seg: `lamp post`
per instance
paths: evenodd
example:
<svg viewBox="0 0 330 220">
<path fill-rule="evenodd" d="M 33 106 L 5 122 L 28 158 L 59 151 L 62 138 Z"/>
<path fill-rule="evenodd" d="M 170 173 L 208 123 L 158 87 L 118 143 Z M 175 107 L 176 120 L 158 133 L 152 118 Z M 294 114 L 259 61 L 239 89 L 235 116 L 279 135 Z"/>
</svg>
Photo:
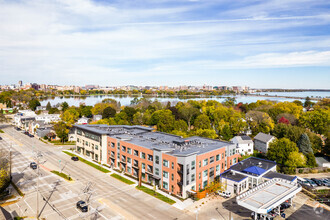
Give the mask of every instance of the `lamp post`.
<svg viewBox="0 0 330 220">
<path fill-rule="evenodd" d="M 198 208 L 195 210 L 196 216 L 196 220 L 198 220 L 198 213 L 200 210 L 200 208 Z"/>
</svg>

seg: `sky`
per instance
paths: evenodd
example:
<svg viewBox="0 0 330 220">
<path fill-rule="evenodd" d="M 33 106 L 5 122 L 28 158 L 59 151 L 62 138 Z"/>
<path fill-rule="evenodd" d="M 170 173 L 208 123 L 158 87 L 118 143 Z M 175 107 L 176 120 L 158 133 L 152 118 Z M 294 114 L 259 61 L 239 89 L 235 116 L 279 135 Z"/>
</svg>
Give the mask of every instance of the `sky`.
<svg viewBox="0 0 330 220">
<path fill-rule="evenodd" d="M 255 88 L 291 88 L 330 89 L 330 0 L 157 0 L 0 0 L 0 84 L 15 84 L 20 80 L 42 84 L 77 85 L 97 84 L 104 86 L 137 85 L 175 86 L 180 85 L 202 85 L 206 84 L 216 86 L 224 85 L 231 86 L 237 85 Z"/>
</svg>

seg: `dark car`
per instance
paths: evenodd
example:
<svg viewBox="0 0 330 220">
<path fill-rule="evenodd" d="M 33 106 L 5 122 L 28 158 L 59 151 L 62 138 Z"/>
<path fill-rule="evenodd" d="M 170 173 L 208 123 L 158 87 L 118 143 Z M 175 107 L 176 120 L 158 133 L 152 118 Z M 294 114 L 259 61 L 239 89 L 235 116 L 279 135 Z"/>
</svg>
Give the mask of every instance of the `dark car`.
<svg viewBox="0 0 330 220">
<path fill-rule="evenodd" d="M 81 200 L 77 202 L 76 207 L 82 211 L 83 212 L 88 212 L 88 205 L 83 201 Z"/>
<path fill-rule="evenodd" d="M 24 133 L 25 135 L 29 135 L 29 132 L 25 131 Z"/>
<path fill-rule="evenodd" d="M 74 161 L 78 161 L 80 159 L 76 156 L 74 156 L 70 158 Z"/>
<path fill-rule="evenodd" d="M 283 209 L 287 209 L 291 207 L 291 204 L 289 202 L 285 202 L 281 204 L 280 207 L 281 211 Z"/>
<path fill-rule="evenodd" d="M 2 140 L 2 137 L 0 137 L 0 140 Z"/>
<path fill-rule="evenodd" d="M 18 131 L 22 130 L 18 127 L 16 127 L 14 128 Z"/>
<path fill-rule="evenodd" d="M 314 178 L 311 178 L 311 180 L 315 182 L 318 186 L 322 186 L 323 185 L 322 181 Z"/>
<path fill-rule="evenodd" d="M 27 135 L 30 137 L 34 137 L 34 135 L 30 134 Z"/>
<path fill-rule="evenodd" d="M 37 164 L 35 162 L 31 162 L 30 164 L 30 168 L 35 169 L 37 169 Z"/>
</svg>

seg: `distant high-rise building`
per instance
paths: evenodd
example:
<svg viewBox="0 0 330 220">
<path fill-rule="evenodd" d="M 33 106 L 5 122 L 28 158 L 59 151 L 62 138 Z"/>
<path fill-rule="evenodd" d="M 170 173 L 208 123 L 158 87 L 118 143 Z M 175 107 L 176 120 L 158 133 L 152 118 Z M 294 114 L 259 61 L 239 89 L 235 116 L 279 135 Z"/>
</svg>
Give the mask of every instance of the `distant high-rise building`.
<svg viewBox="0 0 330 220">
<path fill-rule="evenodd" d="M 22 81 L 21 80 L 19 81 L 18 82 L 19 87 L 22 87 L 23 85 Z"/>
</svg>

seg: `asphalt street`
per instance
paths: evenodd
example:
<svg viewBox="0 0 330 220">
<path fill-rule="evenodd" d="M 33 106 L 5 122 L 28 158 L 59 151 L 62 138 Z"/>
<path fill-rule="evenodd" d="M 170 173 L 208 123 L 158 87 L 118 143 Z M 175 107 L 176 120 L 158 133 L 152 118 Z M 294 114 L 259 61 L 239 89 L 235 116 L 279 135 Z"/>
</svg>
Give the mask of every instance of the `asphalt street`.
<svg viewBox="0 0 330 220">
<path fill-rule="evenodd" d="M 134 188 L 134 186 L 124 184 L 113 178 L 108 174 L 103 173 L 79 161 L 72 161 L 70 157 L 62 152 L 63 148 L 43 143 L 35 138 L 31 138 L 15 130 L 11 127 L 3 128 L 5 134 L 0 135 L 4 138 L 0 143 L 0 147 L 7 150 L 12 149 L 12 156 L 13 166 L 12 170 L 13 180 L 19 187 L 25 195 L 20 201 L 12 205 L 6 206 L 6 211 L 15 212 L 20 216 L 27 216 L 32 217 L 37 215 L 37 171 L 33 170 L 29 167 L 29 163 L 36 160 L 36 155 L 40 155 L 39 198 L 39 214 L 40 218 L 53 219 L 178 219 L 195 219 L 195 214 L 182 211 L 167 204 Z M 76 208 L 76 202 L 80 200 L 88 201 L 89 209 L 88 213 L 83 213 Z M 60 170 L 72 177 L 75 181 L 69 182 L 58 176 L 50 172 L 50 170 Z"/>
</svg>

